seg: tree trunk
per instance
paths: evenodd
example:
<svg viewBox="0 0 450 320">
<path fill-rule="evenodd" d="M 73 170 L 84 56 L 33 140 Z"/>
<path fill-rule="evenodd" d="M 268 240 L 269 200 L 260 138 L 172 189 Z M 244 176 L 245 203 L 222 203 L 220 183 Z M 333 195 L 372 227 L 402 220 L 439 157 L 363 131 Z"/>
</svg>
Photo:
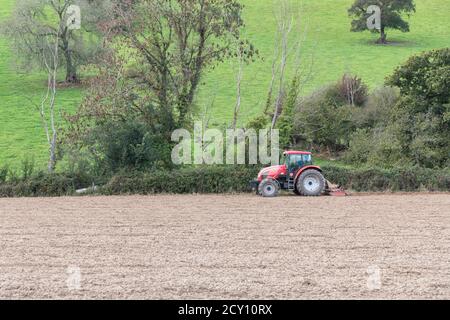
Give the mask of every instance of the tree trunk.
<svg viewBox="0 0 450 320">
<path fill-rule="evenodd" d="M 385 33 L 385 29 L 383 26 L 380 31 L 380 37 L 377 42 L 377 43 L 382 44 L 387 44 L 387 34 Z"/>
<path fill-rule="evenodd" d="M 243 65 L 242 48 L 238 45 L 239 46 L 237 51 L 239 68 L 238 70 L 237 81 L 236 86 L 237 84 L 237 93 L 236 102 L 234 110 L 233 119 L 232 129 L 236 129 L 239 113 L 241 106 L 241 86 L 243 74 Z"/>
<path fill-rule="evenodd" d="M 71 55 L 68 49 L 63 53 L 65 54 L 66 66 L 66 76 L 65 81 L 68 83 L 78 83 L 79 81 L 76 68 L 73 63 Z"/>
<path fill-rule="evenodd" d="M 48 165 L 48 172 L 53 173 L 55 169 L 57 160 L 56 157 L 56 149 L 57 139 L 57 135 L 56 131 L 54 131 L 52 137 L 50 145 L 50 155 Z"/>
</svg>

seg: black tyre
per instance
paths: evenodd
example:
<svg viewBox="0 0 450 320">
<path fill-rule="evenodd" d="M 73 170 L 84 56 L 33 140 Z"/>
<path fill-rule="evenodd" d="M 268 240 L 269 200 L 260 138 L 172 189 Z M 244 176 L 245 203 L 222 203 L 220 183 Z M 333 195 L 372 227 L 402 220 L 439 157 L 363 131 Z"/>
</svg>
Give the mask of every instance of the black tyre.
<svg viewBox="0 0 450 320">
<path fill-rule="evenodd" d="M 325 189 L 326 182 L 324 176 L 320 172 L 316 170 L 310 169 L 302 173 L 298 179 L 297 184 L 297 189 L 301 195 L 306 196 L 320 196 Z"/>
<path fill-rule="evenodd" d="M 296 186 L 295 189 L 293 191 L 295 195 L 300 196 L 301 196 L 301 194 L 298 190 Z"/>
<path fill-rule="evenodd" d="M 264 197 L 274 197 L 278 196 L 280 188 L 280 187 L 277 181 L 272 179 L 264 179 L 259 185 L 258 190 L 260 195 Z"/>
</svg>

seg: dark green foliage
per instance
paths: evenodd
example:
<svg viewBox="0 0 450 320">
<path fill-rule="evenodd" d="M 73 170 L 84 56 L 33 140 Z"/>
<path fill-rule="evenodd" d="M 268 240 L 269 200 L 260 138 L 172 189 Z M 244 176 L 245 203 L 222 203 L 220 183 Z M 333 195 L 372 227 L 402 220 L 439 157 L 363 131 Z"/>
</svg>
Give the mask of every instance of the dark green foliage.
<svg viewBox="0 0 450 320">
<path fill-rule="evenodd" d="M 67 174 L 49 174 L 41 172 L 25 179 L 8 179 L 8 182 L 0 183 L 0 197 L 40 197 L 59 196 L 72 195 L 76 189 L 88 186 L 92 184 L 92 182 L 90 178 L 86 176 L 79 176 Z"/>
<path fill-rule="evenodd" d="M 395 133 L 391 127 L 384 128 L 380 127 L 378 127 L 371 129 L 359 129 L 351 135 L 349 149 L 345 154 L 345 158 L 348 162 L 361 165 L 362 164 L 389 168 L 408 165 L 408 160 L 403 157 L 401 145 Z"/>
<path fill-rule="evenodd" d="M 326 178 L 334 183 L 341 184 L 345 189 L 361 192 L 392 191 L 406 191 L 410 192 L 415 191 L 446 191 L 450 190 L 450 171 L 446 170 L 442 171 L 422 168 L 413 167 L 386 169 L 374 168 L 352 169 L 330 166 L 323 166 Z"/>
<path fill-rule="evenodd" d="M 294 127 L 293 124 L 294 110 L 298 101 L 300 86 L 300 80 L 299 76 L 295 76 L 292 81 L 288 93 L 287 99 L 277 123 L 277 127 L 280 131 L 280 148 L 289 148 L 294 142 L 293 135 L 293 131 Z"/>
<path fill-rule="evenodd" d="M 0 183 L 4 183 L 8 177 L 9 173 L 9 167 L 5 165 L 6 166 L 1 167 L 0 170 Z"/>
<path fill-rule="evenodd" d="M 382 86 L 377 88 L 376 88 L 367 96 L 366 101 L 362 109 L 354 113 L 353 118 L 357 127 L 362 128 L 385 127 L 390 121 L 393 107 L 399 101 L 399 91 L 395 88 Z"/>
<path fill-rule="evenodd" d="M 403 96 L 411 96 L 421 100 L 418 102 L 424 102 L 425 105 L 416 104 L 411 111 L 416 112 L 422 112 L 427 111 L 419 107 L 433 108 L 431 111 L 436 114 L 443 114 L 443 110 L 442 105 L 448 103 L 450 99 L 450 48 L 444 48 L 444 49 L 428 51 L 420 55 L 413 56 L 404 64 L 395 70 L 393 75 L 389 77 L 387 83 L 390 85 L 398 87 Z"/>
<path fill-rule="evenodd" d="M 22 176 L 25 180 L 26 179 L 29 177 L 31 177 L 34 172 L 35 165 L 35 161 L 34 158 L 24 158 L 26 159 L 22 160 L 22 167 L 21 165 Z"/>
<path fill-rule="evenodd" d="M 96 167 L 103 170 L 107 175 L 125 169 L 140 170 L 156 168 L 163 169 L 169 169 L 172 165 L 171 156 L 171 152 L 173 145 L 167 138 L 166 134 L 159 132 L 139 121 L 130 120 L 125 122 L 113 122 L 94 128 L 88 138 L 88 149 L 94 152 Z M 101 170 L 97 172 L 101 173 Z"/>
<path fill-rule="evenodd" d="M 364 108 L 365 112 L 356 117 L 357 125 L 361 129 L 352 134 L 349 149 L 344 157 L 350 162 L 356 164 L 365 164 L 389 168 L 399 166 L 418 166 L 428 168 L 444 168 L 450 166 L 450 48 L 445 48 L 424 53 L 420 55 L 411 57 L 405 64 L 396 69 L 393 75 L 388 78 L 387 84 L 393 86 L 401 93 L 399 97 L 393 89 L 385 88 L 377 90 L 371 94 Z"/>
<path fill-rule="evenodd" d="M 142 194 L 165 193 L 187 194 L 198 193 L 218 193 L 241 192 L 246 192 L 250 191 L 250 187 L 249 182 L 257 176 L 259 169 L 255 167 L 235 166 L 218 166 L 208 167 L 195 167 L 181 169 L 172 171 L 158 171 L 142 174 L 129 174 L 117 175 L 110 180 L 107 185 L 102 188 L 102 193 L 109 195 L 118 194 Z"/>
<path fill-rule="evenodd" d="M 334 84 L 331 84 L 315 91 L 308 96 L 296 100 L 297 102 L 291 117 L 293 122 L 292 127 L 282 123 L 286 129 L 284 131 L 290 132 L 290 137 L 291 141 L 295 141 L 298 147 L 314 150 L 332 152 L 339 152 L 347 149 L 349 145 L 351 135 L 358 127 L 366 127 L 378 117 L 377 110 L 373 110 L 369 113 L 365 110 L 366 104 L 370 101 L 372 105 L 376 104 L 368 95 L 368 91 L 367 87 L 359 77 L 348 74 L 344 74 L 342 78 Z M 285 142 L 288 137 L 282 136 Z"/>
<path fill-rule="evenodd" d="M 269 124 L 269 120 L 268 116 L 264 115 L 259 115 L 249 121 L 245 126 L 246 130 L 247 129 L 261 130 L 267 128 Z"/>
<path fill-rule="evenodd" d="M 296 141 L 302 148 L 315 149 L 315 150 L 324 148 L 330 151 L 337 151 L 345 149 L 348 145 L 350 134 L 355 130 L 355 125 L 352 119 L 353 110 L 355 107 L 347 105 L 345 100 L 339 91 L 337 85 L 333 84 L 318 90 L 314 92 L 309 96 L 301 98 L 295 109 L 293 119 L 293 134 Z"/>
<path fill-rule="evenodd" d="M 75 171 L 82 169 L 87 170 L 95 176 L 104 175 L 109 176 L 123 169 L 132 170 L 139 170 L 150 169 L 155 167 L 160 169 L 169 168 L 171 165 L 171 149 L 172 145 L 167 142 L 166 138 L 141 121 L 131 120 L 121 122 L 111 121 L 94 127 L 85 137 L 83 143 L 83 148 L 80 150 L 69 150 L 67 154 L 77 164 L 73 166 Z"/>
<path fill-rule="evenodd" d="M 443 167 L 449 165 L 450 149 L 450 119 L 449 115 L 450 107 L 450 48 L 435 50 L 410 58 L 407 62 L 396 70 L 392 76 L 388 78 L 387 83 L 399 87 L 402 97 L 393 109 L 391 125 L 396 131 L 396 135 L 401 144 L 404 155 L 418 165 L 426 167 Z"/>
</svg>

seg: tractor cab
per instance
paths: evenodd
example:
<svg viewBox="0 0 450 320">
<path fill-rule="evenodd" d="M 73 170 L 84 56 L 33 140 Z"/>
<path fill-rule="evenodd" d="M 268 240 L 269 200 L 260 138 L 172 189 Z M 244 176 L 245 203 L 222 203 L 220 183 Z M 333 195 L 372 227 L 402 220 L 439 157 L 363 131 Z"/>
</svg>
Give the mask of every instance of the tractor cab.
<svg viewBox="0 0 450 320">
<path fill-rule="evenodd" d="M 312 156 L 312 154 L 308 152 L 290 151 L 288 151 L 284 153 L 285 160 L 284 158 L 284 165 L 286 166 L 287 172 L 291 175 L 295 175 L 296 172 L 306 166 L 310 166 L 313 165 Z"/>
</svg>

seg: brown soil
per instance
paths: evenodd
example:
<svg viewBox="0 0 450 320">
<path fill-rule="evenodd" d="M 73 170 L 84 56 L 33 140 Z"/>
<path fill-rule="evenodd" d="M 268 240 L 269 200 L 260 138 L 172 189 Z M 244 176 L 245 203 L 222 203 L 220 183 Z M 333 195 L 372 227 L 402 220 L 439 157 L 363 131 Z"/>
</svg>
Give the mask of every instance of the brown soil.
<svg viewBox="0 0 450 320">
<path fill-rule="evenodd" d="M 450 194 L 412 194 L 408 195 L 372 195 L 368 196 L 307 198 L 286 196 L 273 199 L 265 199 L 250 195 L 91 197 L 32 199 L 0 199 L 0 298 L 83 298 L 192 299 L 197 298 L 258 299 L 431 298 L 450 298 Z M 66 285 L 74 266 L 81 272 L 80 289 Z M 370 285 L 374 270 L 380 270 L 379 287 Z"/>
</svg>

